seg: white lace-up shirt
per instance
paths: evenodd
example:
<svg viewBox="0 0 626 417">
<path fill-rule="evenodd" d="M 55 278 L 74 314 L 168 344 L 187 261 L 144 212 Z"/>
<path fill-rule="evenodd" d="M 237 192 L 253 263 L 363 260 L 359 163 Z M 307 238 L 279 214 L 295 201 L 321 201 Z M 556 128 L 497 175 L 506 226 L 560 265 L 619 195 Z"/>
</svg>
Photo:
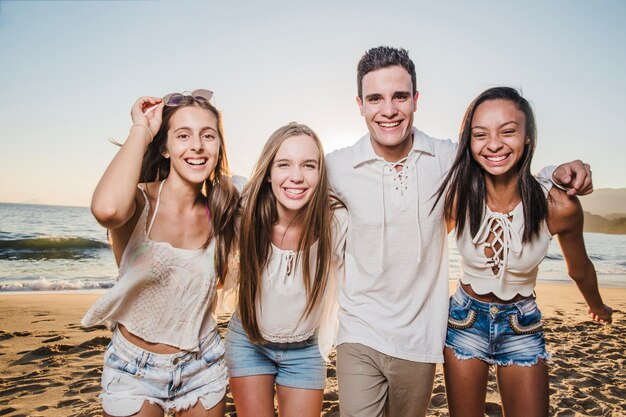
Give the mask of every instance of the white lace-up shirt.
<svg viewBox="0 0 626 417">
<path fill-rule="evenodd" d="M 369 133 L 354 145 L 331 153 L 326 158 L 331 186 L 348 207 L 349 225 L 346 246 L 346 279 L 340 290 L 339 329 L 336 343 L 360 343 L 388 355 L 413 361 L 434 363 L 443 361 L 443 343 L 446 331 L 448 299 L 448 265 L 446 232 L 441 201 L 431 214 L 432 198 L 451 165 L 457 149 L 455 143 L 432 138 L 413 128 L 413 146 L 406 158 L 393 164 L 374 153 Z"/>
</svg>

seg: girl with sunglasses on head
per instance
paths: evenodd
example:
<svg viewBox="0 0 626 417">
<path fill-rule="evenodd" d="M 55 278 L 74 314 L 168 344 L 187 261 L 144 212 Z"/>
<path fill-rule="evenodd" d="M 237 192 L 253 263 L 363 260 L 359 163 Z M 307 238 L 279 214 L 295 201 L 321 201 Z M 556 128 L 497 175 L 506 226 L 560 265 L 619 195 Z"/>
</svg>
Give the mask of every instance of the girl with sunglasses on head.
<svg viewBox="0 0 626 417">
<path fill-rule="evenodd" d="M 97 186 L 92 199 L 91 209 L 98 222 L 108 229 L 111 246 L 120 270 L 117 283 L 93 305 L 82 320 L 83 325 L 89 326 L 105 322 L 114 328 L 111 342 L 104 355 L 105 361 L 102 377 L 102 404 L 105 416 L 163 416 L 165 412 L 174 412 L 176 416 L 224 416 L 227 373 L 224 361 L 224 348 L 213 312 L 215 296 L 227 273 L 227 257 L 235 239 L 234 219 L 239 196 L 230 176 L 221 115 L 209 101 L 212 93 L 207 90 L 195 90 L 192 95 L 172 94 L 164 98 L 140 97 L 131 108 L 132 125 L 128 138 L 110 164 Z"/>
<path fill-rule="evenodd" d="M 274 388 L 277 395 L 279 415 L 285 417 L 320 416 L 326 376 L 326 361 L 333 344 L 337 320 L 337 281 L 343 270 L 343 253 L 348 215 L 343 204 L 329 193 L 323 148 L 318 136 L 305 125 L 291 123 L 275 131 L 266 143 L 249 182 L 243 191 L 240 224 L 240 251 L 238 308 L 229 325 L 226 340 L 226 358 L 230 379 L 230 386 L 238 417 L 274 417 Z"/>
<path fill-rule="evenodd" d="M 443 197 L 448 230 L 455 228 L 457 246 L 461 256 L 462 274 L 457 291 L 450 299 L 448 327 L 444 355 L 444 372 L 450 417 L 484 416 L 489 367 L 495 365 L 504 415 L 529 417 L 549 416 L 548 370 L 546 362 L 550 355 L 546 352 L 540 312 L 535 301 L 534 290 L 539 264 L 547 253 L 552 236 L 557 235 L 571 278 L 575 281 L 589 308 L 592 320 L 611 324 L 612 309 L 604 304 L 599 292 L 595 270 L 586 252 L 583 237 L 583 212 L 577 199 L 556 188 L 548 181 L 539 181 L 530 174 L 531 161 L 536 145 L 536 128 L 534 114 L 528 102 L 514 88 L 496 87 L 485 91 L 470 104 L 464 117 L 457 156 L 437 195 L 437 201 Z"/>
</svg>

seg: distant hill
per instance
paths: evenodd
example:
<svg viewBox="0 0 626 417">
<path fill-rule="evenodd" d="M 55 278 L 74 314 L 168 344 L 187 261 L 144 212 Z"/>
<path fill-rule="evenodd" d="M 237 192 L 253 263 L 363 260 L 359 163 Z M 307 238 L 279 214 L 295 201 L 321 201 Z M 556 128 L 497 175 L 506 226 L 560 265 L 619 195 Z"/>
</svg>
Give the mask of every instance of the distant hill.
<svg viewBox="0 0 626 417">
<path fill-rule="evenodd" d="M 614 219 L 622 217 L 626 217 L 626 188 L 613 189 L 606 188 L 602 189 L 596 189 L 591 195 L 580 197 L 580 200 L 584 211 L 597 215 Z"/>
<path fill-rule="evenodd" d="M 626 214 L 622 217 L 613 219 L 608 219 L 599 215 L 595 215 L 585 211 L 584 214 L 584 232 L 588 232 L 612 234 L 626 234 Z"/>
</svg>

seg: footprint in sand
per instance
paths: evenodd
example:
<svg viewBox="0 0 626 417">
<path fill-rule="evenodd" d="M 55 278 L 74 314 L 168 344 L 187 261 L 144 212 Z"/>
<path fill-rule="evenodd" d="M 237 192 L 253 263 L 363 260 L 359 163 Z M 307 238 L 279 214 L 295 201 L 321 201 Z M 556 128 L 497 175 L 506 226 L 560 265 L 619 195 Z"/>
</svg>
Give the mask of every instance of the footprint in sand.
<svg viewBox="0 0 626 417">
<path fill-rule="evenodd" d="M 30 336 L 33 334 L 31 332 L 25 331 L 17 331 L 12 333 L 0 332 L 0 341 L 6 340 L 15 337 L 25 337 Z"/>
<path fill-rule="evenodd" d="M 76 350 L 89 349 L 97 348 L 102 347 L 107 347 L 110 342 L 110 337 L 106 337 L 100 336 L 86 341 L 80 344 L 76 347 Z"/>
<path fill-rule="evenodd" d="M 69 399 L 63 400 L 57 403 L 57 408 L 65 408 L 70 406 L 74 406 L 80 404 L 84 402 L 82 399 L 78 399 L 74 398 L 73 399 Z"/>
<path fill-rule="evenodd" d="M 50 343 L 58 341 L 65 339 L 69 338 L 68 337 L 63 335 L 57 335 L 57 336 L 41 341 L 44 343 Z M 39 337 L 43 337 L 41 336 L 36 336 Z"/>
</svg>

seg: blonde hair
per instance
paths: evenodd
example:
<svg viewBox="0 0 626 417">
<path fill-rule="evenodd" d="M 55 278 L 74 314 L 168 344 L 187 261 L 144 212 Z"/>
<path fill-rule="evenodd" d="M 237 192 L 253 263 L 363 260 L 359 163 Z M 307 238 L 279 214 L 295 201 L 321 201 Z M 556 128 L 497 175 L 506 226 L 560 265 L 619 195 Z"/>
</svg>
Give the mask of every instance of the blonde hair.
<svg viewBox="0 0 626 417">
<path fill-rule="evenodd" d="M 292 122 L 276 130 L 266 142 L 249 182 L 243 191 L 241 220 L 239 237 L 240 251 L 239 288 L 239 313 L 242 324 L 250 340 L 255 343 L 263 343 L 264 340 L 259 329 L 256 314 L 256 304 L 260 295 L 262 274 L 271 255 L 271 231 L 278 218 L 275 196 L 267 179 L 276 154 L 285 140 L 293 136 L 306 135 L 313 139 L 319 149 L 319 182 L 309 202 L 302 210 L 302 233 L 299 239 L 296 266 L 302 256 L 303 278 L 307 296 L 307 302 L 303 317 L 308 316 L 321 301 L 326 288 L 332 249 L 331 224 L 333 218 L 332 210 L 344 204 L 330 194 L 322 144 L 316 133 L 306 125 Z M 315 272 L 312 283 L 310 273 L 310 247 L 318 240 L 315 262 Z"/>
</svg>

